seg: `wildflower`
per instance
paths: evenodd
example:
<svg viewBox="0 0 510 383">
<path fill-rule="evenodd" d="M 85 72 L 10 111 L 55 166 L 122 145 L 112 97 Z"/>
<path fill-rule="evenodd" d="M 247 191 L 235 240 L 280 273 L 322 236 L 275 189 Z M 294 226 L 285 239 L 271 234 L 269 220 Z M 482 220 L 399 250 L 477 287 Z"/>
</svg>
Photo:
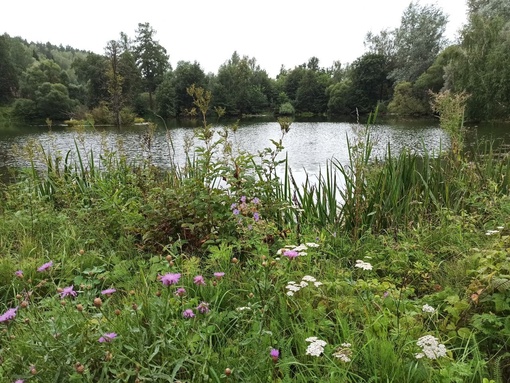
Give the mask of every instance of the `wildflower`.
<svg viewBox="0 0 510 383">
<path fill-rule="evenodd" d="M 370 263 L 362 261 L 363 260 L 356 260 L 356 262 L 355 267 L 360 268 L 364 270 L 372 270 L 373 268 L 373 267 Z"/>
<path fill-rule="evenodd" d="M 226 274 L 223 272 L 214 272 L 213 274 L 215 278 L 220 279 Z"/>
<path fill-rule="evenodd" d="M 244 311 L 251 310 L 251 307 L 240 307 L 236 308 L 236 311 Z"/>
<path fill-rule="evenodd" d="M 239 209 L 235 208 L 237 209 L 234 209 L 232 213 L 235 215 L 239 215 L 240 213 Z"/>
<path fill-rule="evenodd" d="M 307 247 L 311 248 L 315 248 L 319 247 L 319 244 L 311 242 L 307 242 L 306 245 Z"/>
<path fill-rule="evenodd" d="M 185 310 L 184 310 L 182 315 L 183 315 L 184 318 L 191 318 L 195 317 L 195 315 L 192 309 L 187 309 Z"/>
<path fill-rule="evenodd" d="M 278 360 L 279 356 L 279 350 L 277 349 L 271 349 L 270 352 L 270 357 L 272 358 L 273 362 L 276 362 Z"/>
<path fill-rule="evenodd" d="M 205 314 L 210 311 L 209 307 L 209 303 L 203 301 L 196 307 L 197 311 L 203 314 Z"/>
<path fill-rule="evenodd" d="M 194 284 L 199 285 L 204 285 L 206 284 L 204 279 L 202 275 L 197 275 L 196 277 L 195 275 L 193 282 L 194 280 Z"/>
<path fill-rule="evenodd" d="M 101 298 L 97 297 L 95 299 L 94 297 L 93 303 L 95 307 L 100 308 L 102 306 L 102 302 Z"/>
<path fill-rule="evenodd" d="M 308 249 L 306 245 L 302 244 L 300 244 L 300 245 L 293 248 L 292 250 L 297 252 L 301 252 L 306 250 Z"/>
<path fill-rule="evenodd" d="M 314 282 L 314 286 L 317 287 L 321 286 L 322 284 L 323 286 L 323 283 L 319 281 L 315 281 L 317 282 Z"/>
<path fill-rule="evenodd" d="M 179 288 L 175 291 L 175 295 L 179 297 L 183 297 L 186 293 L 186 292 L 185 288 L 181 288 L 183 287 Z"/>
<path fill-rule="evenodd" d="M 499 230 L 487 230 L 485 234 L 485 235 L 489 236 L 494 235 L 499 233 Z"/>
<path fill-rule="evenodd" d="M 246 203 L 246 196 L 242 196 L 240 200 L 241 200 L 241 203 Z"/>
<path fill-rule="evenodd" d="M 303 287 L 307 287 L 308 286 L 308 282 L 304 281 L 301 281 L 299 284 L 299 286 L 303 288 Z"/>
<path fill-rule="evenodd" d="M 425 357 L 431 359 L 436 359 L 440 357 L 446 356 L 446 348 L 444 344 L 440 344 L 437 338 L 431 335 L 425 335 L 418 339 L 417 345 L 422 348 L 422 352 L 415 355 L 419 359 Z"/>
<path fill-rule="evenodd" d="M 285 256 L 289 258 L 289 259 L 293 259 L 299 256 L 299 253 L 297 251 L 291 250 L 286 250 L 283 254 L 283 256 Z"/>
<path fill-rule="evenodd" d="M 47 270 L 53 266 L 53 262 L 51 261 L 48 262 L 40 266 L 37 270 L 37 271 L 42 272 Z"/>
<path fill-rule="evenodd" d="M 254 198 L 253 198 L 251 202 L 256 205 L 260 203 L 260 199 L 256 197 Z"/>
<path fill-rule="evenodd" d="M 181 274 L 179 273 L 168 273 L 161 277 L 161 282 L 166 286 L 177 284 L 181 276 Z"/>
<path fill-rule="evenodd" d="M 20 379 L 18 379 L 13 383 L 24 383 L 24 380 Z"/>
<path fill-rule="evenodd" d="M 351 345 L 350 343 L 342 343 L 340 348 L 338 348 L 336 352 L 332 354 L 335 357 L 341 360 L 342 362 L 347 363 L 351 361 L 352 350 L 350 349 Z"/>
<path fill-rule="evenodd" d="M 230 209 L 233 210 L 237 208 L 237 204 L 236 203 L 232 203 Z"/>
<path fill-rule="evenodd" d="M 258 222 L 260 218 L 260 216 L 258 212 L 256 212 L 253 214 L 253 218 L 255 222 Z"/>
<path fill-rule="evenodd" d="M 14 273 L 15 275 L 15 276 L 19 278 L 23 278 L 24 274 L 23 276 L 23 272 L 22 270 L 18 270 Z"/>
<path fill-rule="evenodd" d="M 117 334 L 114 332 L 110 332 L 112 333 L 106 333 L 101 337 L 100 337 L 98 341 L 101 343 L 107 342 L 111 342 L 113 339 L 117 337 Z"/>
<path fill-rule="evenodd" d="M 428 313 L 434 313 L 436 311 L 435 308 L 427 304 L 426 304 L 422 306 L 422 311 Z"/>
<path fill-rule="evenodd" d="M 316 278 L 312 277 L 314 276 L 305 275 L 302 279 L 303 281 L 312 282 L 316 282 Z"/>
<path fill-rule="evenodd" d="M 74 291 L 74 287 L 72 284 L 71 286 L 65 287 L 60 293 L 60 297 L 63 298 L 67 296 L 69 296 L 76 297 L 77 293 L 78 292 Z"/>
<path fill-rule="evenodd" d="M 109 289 L 102 290 L 101 293 L 103 295 L 110 295 L 117 291 L 116 290 L 115 288 L 107 288 Z"/>
<path fill-rule="evenodd" d="M 310 343 L 307 348 L 306 353 L 306 355 L 316 356 L 320 356 L 324 351 L 324 348 L 327 343 L 325 341 L 321 340 L 316 337 L 310 337 L 304 340 Z"/>
<path fill-rule="evenodd" d="M 14 308 L 12 308 L 7 310 L 4 314 L 0 315 L 0 323 L 5 322 L 7 322 L 15 318 L 18 307 Z"/>
</svg>

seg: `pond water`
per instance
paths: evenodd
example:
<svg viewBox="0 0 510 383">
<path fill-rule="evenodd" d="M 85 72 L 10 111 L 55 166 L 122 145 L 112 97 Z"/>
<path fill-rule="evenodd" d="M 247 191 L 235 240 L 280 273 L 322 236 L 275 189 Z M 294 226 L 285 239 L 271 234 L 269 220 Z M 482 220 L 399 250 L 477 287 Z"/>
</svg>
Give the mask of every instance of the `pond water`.
<svg viewBox="0 0 510 383">
<path fill-rule="evenodd" d="M 147 155 L 143 142 L 147 129 L 144 125 L 118 129 L 110 127 L 82 128 L 34 126 L 0 126 L 0 173 L 6 174 L 6 168 L 18 168 L 27 165 L 27 161 L 20 155 L 18 149 L 37 142 L 46 152 L 66 154 L 68 151 L 75 152 L 77 146 L 82 154 L 92 150 L 96 158 L 107 149 L 113 151 L 121 152 L 133 159 L 141 158 Z M 333 158 L 345 164 L 348 160 L 347 143 L 355 140 L 358 132 L 363 131 L 364 126 L 354 122 L 338 121 L 320 121 L 309 120 L 293 122 L 289 132 L 283 139 L 284 148 L 282 155 L 287 155 L 295 178 L 303 181 L 306 174 L 315 175 Z M 435 120 L 428 121 L 379 122 L 369 128 L 374 148 L 373 155 L 382 157 L 389 143 L 393 154 L 407 148 L 420 153 L 425 149 L 436 154 L 449 147 L 448 137 Z M 168 127 L 158 126 L 153 135 L 151 154 L 153 163 L 164 168 L 170 166 L 171 151 L 168 137 L 171 137 L 175 153 L 175 163 L 183 165 L 185 158 L 185 143 L 193 134 L 193 127 L 198 125 L 190 121 L 179 122 L 173 121 Z M 272 146 L 270 139 L 279 140 L 281 133 L 280 126 L 274 119 L 262 118 L 241 120 L 238 131 L 231 136 L 234 146 L 256 153 L 260 150 Z M 473 126 L 468 129 L 468 142 L 473 143 L 475 139 L 502 138 L 509 143 L 510 124 Z M 218 130 L 223 126 L 220 122 L 212 125 Z"/>
</svg>

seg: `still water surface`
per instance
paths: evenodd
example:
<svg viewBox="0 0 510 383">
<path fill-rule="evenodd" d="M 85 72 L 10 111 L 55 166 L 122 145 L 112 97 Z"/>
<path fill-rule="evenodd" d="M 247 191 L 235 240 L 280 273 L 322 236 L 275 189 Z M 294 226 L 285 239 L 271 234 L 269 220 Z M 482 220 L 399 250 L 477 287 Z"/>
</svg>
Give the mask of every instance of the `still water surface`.
<svg viewBox="0 0 510 383">
<path fill-rule="evenodd" d="M 75 141 L 82 154 L 92 150 L 96 158 L 107 149 L 113 151 L 121 151 L 132 159 L 142 158 L 147 154 L 142 143 L 147 127 L 139 126 L 118 129 L 114 128 L 79 129 L 64 127 L 54 127 L 50 130 L 44 126 L 36 127 L 32 126 L 0 127 L 0 172 L 5 173 L 7 168 L 17 168 L 28 165 L 15 150 L 32 142 L 38 143 L 48 152 L 65 154 L 69 151 L 76 152 Z M 300 121 L 293 123 L 288 134 L 284 137 L 283 144 L 285 148 L 282 154 L 287 155 L 294 174 L 298 180 L 304 180 L 305 174 L 316 175 L 333 157 L 342 163 L 348 162 L 348 139 L 351 143 L 356 137 L 356 132 L 362 131 L 364 127 L 352 122 Z M 379 123 L 370 127 L 371 136 L 374 147 L 373 156 L 383 156 L 389 143 L 393 154 L 405 148 L 421 153 L 426 148 L 429 152 L 436 153 L 449 147 L 448 136 L 440 128 L 436 120 L 428 121 L 396 122 Z M 169 133 L 175 149 L 175 162 L 182 165 L 185 159 L 184 142 L 193 135 L 193 123 L 189 121 L 179 123 L 174 122 L 168 129 L 161 127 L 156 128 L 152 142 L 152 160 L 157 166 L 170 167 L 170 150 L 168 138 Z M 279 140 L 281 133 L 279 124 L 275 121 L 266 119 L 250 119 L 241 121 L 239 128 L 232 138 L 234 146 L 256 153 L 260 150 L 272 146 L 270 139 Z M 475 137 L 482 138 L 503 138 L 510 143 L 507 135 L 510 130 L 508 125 L 493 125 L 480 128 L 470 127 L 467 140 L 473 142 Z M 215 124 L 215 129 L 220 129 L 222 124 Z"/>
</svg>

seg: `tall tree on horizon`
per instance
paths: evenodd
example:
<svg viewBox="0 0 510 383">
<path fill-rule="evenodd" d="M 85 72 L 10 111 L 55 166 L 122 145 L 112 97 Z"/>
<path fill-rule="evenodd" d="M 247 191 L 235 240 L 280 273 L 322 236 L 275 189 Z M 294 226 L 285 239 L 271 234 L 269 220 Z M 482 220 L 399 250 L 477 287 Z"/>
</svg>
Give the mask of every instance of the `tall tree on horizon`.
<svg viewBox="0 0 510 383">
<path fill-rule="evenodd" d="M 139 23 L 136 31 L 137 35 L 135 39 L 134 54 L 137 65 L 141 73 L 143 81 L 143 85 L 149 96 L 149 108 L 153 110 L 153 95 L 158 85 L 163 81 L 163 77 L 166 71 L 171 69 L 166 49 L 162 46 L 154 38 L 156 31 L 151 27 L 149 23 Z"/>
</svg>

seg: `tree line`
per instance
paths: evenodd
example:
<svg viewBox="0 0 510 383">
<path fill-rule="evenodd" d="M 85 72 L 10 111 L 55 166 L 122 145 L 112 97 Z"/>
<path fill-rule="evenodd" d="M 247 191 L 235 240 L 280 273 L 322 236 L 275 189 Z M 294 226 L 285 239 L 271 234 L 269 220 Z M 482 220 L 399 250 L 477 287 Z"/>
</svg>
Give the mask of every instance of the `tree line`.
<svg viewBox="0 0 510 383">
<path fill-rule="evenodd" d="M 13 117 L 33 120 L 49 118 L 57 120 L 93 118 L 95 122 L 119 125 L 132 122 L 135 116 L 148 116 L 156 114 L 164 118 L 188 116 L 196 113 L 192 98 L 185 90 L 193 84 L 212 91 L 213 107 L 222 108 L 229 115 L 257 114 L 270 112 L 275 114 L 344 115 L 369 112 L 379 105 L 379 111 L 406 116 L 431 115 L 430 94 L 447 90 L 458 93 L 465 92 L 469 94 L 467 109 L 468 117 L 474 120 L 507 119 L 510 115 L 510 67 L 505 63 L 510 54 L 510 3 L 506 0 L 468 0 L 468 21 L 461 31 L 459 41 L 453 44 L 447 41 L 444 34 L 448 19 L 441 9 L 434 5 L 422 5 L 416 1 L 411 2 L 402 15 L 399 28 L 366 34 L 365 42 L 366 52 L 352 63 L 344 65 L 338 61 L 329 67 L 321 67 L 316 56 L 290 70 L 282 67 L 276 78 L 271 78 L 257 63 L 256 59 L 234 53 L 215 73 L 205 73 L 198 62 L 179 61 L 175 69 L 170 65 L 168 52 L 156 39 L 157 33 L 149 23 L 139 23 L 133 39 L 121 32 L 117 40 L 107 41 L 103 55 L 45 43 L 29 43 L 20 37 L 0 36 L 0 105 L 8 106 Z"/>
</svg>

